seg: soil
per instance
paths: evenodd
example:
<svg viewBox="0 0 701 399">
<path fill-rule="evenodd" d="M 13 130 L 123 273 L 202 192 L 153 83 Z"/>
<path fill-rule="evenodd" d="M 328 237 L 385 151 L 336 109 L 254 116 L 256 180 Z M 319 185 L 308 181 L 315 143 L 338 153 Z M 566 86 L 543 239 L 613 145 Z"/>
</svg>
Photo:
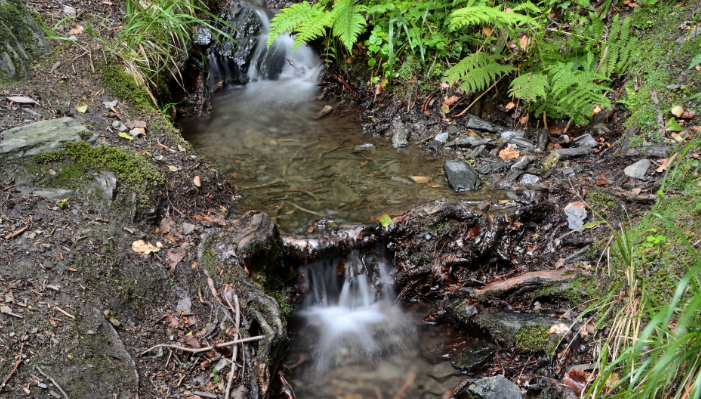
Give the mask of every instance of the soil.
<svg viewBox="0 0 701 399">
<path fill-rule="evenodd" d="M 41 120 L 70 115 L 89 129 L 103 145 L 148 162 L 158 171 L 142 185 L 119 184 L 113 201 L 96 199 L 92 186 L 94 175 L 106 171 L 122 176 L 113 168 L 70 170 L 71 157 L 59 157 L 43 163 L 35 159 L 0 159 L 0 305 L 9 307 L 12 314 L 0 313 L 0 377 L 2 398 L 43 397 L 62 388 L 72 398 L 105 397 L 130 398 L 201 397 L 225 391 L 230 347 L 195 355 L 167 348 L 141 354 L 153 345 L 185 343 L 190 348 L 234 340 L 237 330 L 232 327 L 230 311 L 221 294 L 233 287 L 242 300 L 241 334 L 248 337 L 275 326 L 276 342 L 246 344 L 237 361 L 246 373 L 234 385 L 240 398 L 277 395 L 276 361 L 284 344 L 284 321 L 276 308 L 290 305 L 271 282 L 254 278 L 267 275 L 244 261 L 220 262 L 226 251 L 212 243 L 242 243 L 254 213 L 235 221 L 245 210 L 237 209 L 235 190 L 207 161 L 200 158 L 172 125 L 149 105 L 146 96 L 112 73 L 116 61 L 89 41 L 85 32 L 77 34 L 77 44 L 52 40 L 53 53 L 37 63 L 28 79 L 0 87 L 1 96 L 22 95 L 38 101 L 33 107 L 0 101 L 0 131 Z M 471 298 L 479 287 L 529 271 L 566 270 L 579 276 L 591 276 L 600 265 L 603 244 L 611 232 L 602 228 L 571 235 L 563 210 L 568 203 L 587 200 L 615 226 L 623 219 L 622 208 L 631 214 L 646 208 L 658 187 L 661 173 L 639 181 L 625 176 L 622 170 L 642 157 L 626 147 L 626 136 L 616 113 L 605 121 L 611 132 L 598 135 L 599 149 L 590 155 L 566 161 L 576 171 L 572 177 L 547 179 L 536 189 L 518 189 L 518 198 L 506 203 L 489 203 L 429 205 L 395 216 L 391 229 L 370 225 L 375 241 L 384 240 L 394 249 L 399 272 L 396 279 L 401 299 L 435 301 L 440 304 L 426 320 L 435 321 L 443 317 L 442 304 L 449 298 Z M 350 76 L 331 74 L 326 76 L 327 95 L 342 95 L 350 106 L 366 108 L 367 131 L 391 136 L 391 122 L 397 114 L 402 122 L 421 126 L 410 138 L 413 144 L 465 120 L 440 114 L 440 91 L 407 103 L 375 96 Z M 560 378 L 568 365 L 590 363 L 595 336 L 582 334 L 577 346 L 559 351 L 555 357 L 523 354 L 501 347 L 490 373 L 503 373 L 525 389 L 537 375 Z M 539 296 L 482 299 L 482 306 L 511 311 L 543 311 L 572 319 L 583 314 L 585 304 L 550 293 Z M 104 21 L 100 29 L 109 33 L 119 24 L 122 2 L 69 2 L 85 20 Z M 36 0 L 26 3 L 50 27 L 63 18 L 62 7 L 48 1 Z M 146 121 L 146 135 L 130 140 L 121 138 L 112 122 Z M 73 189 L 67 198 L 45 199 L 30 194 L 33 187 Z M 511 123 L 511 116 L 485 105 L 478 115 L 499 124 Z M 325 236 L 340 229 L 320 223 L 308 227 L 309 235 Z M 157 252 L 141 255 L 132 248 L 139 239 L 154 246 Z M 335 238 L 326 254 L 343 250 L 346 242 Z M 466 157 L 462 150 L 443 150 L 445 159 Z M 564 260 L 592 243 L 594 247 L 579 259 Z M 68 36 L 74 25 L 59 25 L 57 33 Z M 287 257 L 299 261 L 302 256 L 289 245 Z M 102 102 L 120 99 L 118 105 L 108 110 Z M 586 283 L 574 290 L 586 298 Z M 80 113 L 74 106 L 86 103 L 88 112 Z M 467 246 L 451 245 L 464 236 Z"/>
</svg>

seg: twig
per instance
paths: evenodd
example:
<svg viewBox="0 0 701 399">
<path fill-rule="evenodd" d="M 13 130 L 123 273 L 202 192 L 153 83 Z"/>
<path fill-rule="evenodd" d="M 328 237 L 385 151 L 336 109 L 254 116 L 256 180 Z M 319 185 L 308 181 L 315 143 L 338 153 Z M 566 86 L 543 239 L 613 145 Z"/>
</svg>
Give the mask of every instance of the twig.
<svg viewBox="0 0 701 399">
<path fill-rule="evenodd" d="M 277 179 L 268 183 L 252 186 L 248 186 L 244 187 L 242 186 L 238 186 L 239 191 L 240 190 L 249 189 L 254 189 L 273 185 L 279 183 L 284 183 L 284 179 Z"/>
<path fill-rule="evenodd" d="M 5 240 L 9 240 L 16 237 L 21 234 L 28 229 L 28 226 L 26 226 L 20 229 L 15 232 L 9 234 L 5 236 Z"/>
<path fill-rule="evenodd" d="M 159 344 L 152 347 L 146 350 L 138 355 L 141 356 L 155 349 L 163 347 L 164 348 L 170 348 L 180 350 L 194 354 L 205 352 L 215 349 L 220 348 L 226 347 L 240 343 L 260 340 L 265 338 L 264 334 L 259 336 L 239 339 L 218 344 L 212 345 L 202 348 L 192 348 L 184 347 L 176 345 L 168 344 Z"/>
<path fill-rule="evenodd" d="M 19 366 L 22 362 L 22 355 L 24 343 L 22 343 L 20 347 L 19 353 L 17 357 L 18 359 L 16 363 L 6 378 L 5 378 L 0 386 L 0 392 L 2 391 L 9 381 L 14 374 L 17 370 Z"/>
<path fill-rule="evenodd" d="M 310 196 L 316 200 L 317 201 L 319 201 L 319 197 L 315 194 L 307 190 L 290 188 L 291 189 L 280 189 L 272 190 L 265 193 L 268 194 L 277 194 L 289 192 L 298 192 L 306 194 Z"/>
<path fill-rule="evenodd" d="M 409 372 L 406 380 L 395 395 L 394 395 L 393 399 L 402 399 L 402 398 L 408 389 L 413 383 L 416 376 L 417 375 L 413 372 Z"/>
<path fill-rule="evenodd" d="M 65 315 L 73 319 L 77 318 L 75 316 L 68 313 L 57 306 L 55 306 L 55 309 L 59 311 Z"/>
<path fill-rule="evenodd" d="M 38 367 L 40 366 L 35 366 L 36 369 L 41 375 L 50 380 L 53 385 L 61 392 L 65 399 L 69 399 L 68 395 L 66 393 L 55 380 L 45 373 Z"/>
<path fill-rule="evenodd" d="M 225 393 L 224 399 L 229 399 L 230 395 L 231 387 L 236 368 L 236 362 L 238 346 L 236 344 L 232 350 L 231 365 L 231 371 L 229 375 Z M 240 308 L 238 298 L 235 292 L 233 295 L 235 304 L 236 304 L 235 311 L 228 297 L 225 292 L 224 297 L 231 310 L 235 313 L 235 324 L 236 330 L 235 339 L 239 337 Z"/>
</svg>

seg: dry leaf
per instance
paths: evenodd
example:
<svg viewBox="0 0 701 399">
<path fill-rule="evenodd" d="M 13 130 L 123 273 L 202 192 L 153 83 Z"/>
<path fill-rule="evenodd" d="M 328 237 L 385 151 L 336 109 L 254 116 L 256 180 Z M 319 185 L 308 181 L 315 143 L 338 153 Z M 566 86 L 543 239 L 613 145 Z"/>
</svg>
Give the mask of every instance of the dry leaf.
<svg viewBox="0 0 701 399">
<path fill-rule="evenodd" d="M 491 35 L 493 30 L 492 29 L 488 27 L 484 27 L 482 31 L 482 32 L 485 36 L 489 36 Z"/>
<path fill-rule="evenodd" d="M 683 112 L 681 116 L 682 119 L 694 119 L 695 117 L 695 111 L 691 110 L 687 110 Z"/>
<path fill-rule="evenodd" d="M 639 195 L 642 191 L 642 189 L 640 188 L 634 188 L 630 190 L 633 195 Z"/>
<path fill-rule="evenodd" d="M 200 176 L 196 176 L 193 178 L 193 182 L 196 187 L 201 187 L 201 180 Z"/>
<path fill-rule="evenodd" d="M 528 47 L 530 43 L 530 39 L 525 35 L 524 35 L 519 39 L 519 43 L 522 49 L 526 50 Z"/>
<path fill-rule="evenodd" d="M 444 98 L 443 105 L 447 106 L 451 106 L 452 105 L 459 100 L 459 97 L 458 97 L 454 95 L 453 96 Z"/>
<path fill-rule="evenodd" d="M 69 35 L 77 35 L 83 32 L 84 30 L 84 28 L 82 26 L 78 25 L 76 27 L 68 31 Z"/>
<path fill-rule="evenodd" d="M 176 172 L 179 171 L 179 168 L 175 166 L 171 165 L 168 165 L 168 169 L 172 172 Z"/>
<path fill-rule="evenodd" d="M 451 86 L 444 82 L 441 82 L 440 85 L 441 88 L 446 89 L 450 87 Z"/>
<path fill-rule="evenodd" d="M 160 247 L 158 246 L 154 246 L 148 243 L 147 243 L 143 240 L 139 240 L 132 243 L 132 250 L 140 254 L 145 255 L 152 253 L 158 252 L 160 251 Z"/>
<path fill-rule="evenodd" d="M 599 114 L 602 110 L 600 106 L 599 105 L 595 105 L 595 106 L 592 112 L 594 115 Z"/>
<path fill-rule="evenodd" d="M 521 125 L 525 125 L 528 120 L 528 116 L 524 116 L 522 117 L 521 117 L 519 121 Z"/>
<path fill-rule="evenodd" d="M 657 173 L 661 173 L 667 170 L 670 165 L 672 164 L 679 154 L 674 154 L 672 157 L 668 158 L 662 160 L 662 163 L 656 170 Z"/>
<path fill-rule="evenodd" d="M 500 151 L 498 155 L 502 160 L 507 161 L 517 159 L 520 155 L 519 151 L 515 149 L 509 148 L 505 148 Z"/>
<path fill-rule="evenodd" d="M 179 253 L 172 251 L 167 251 L 167 255 L 168 261 L 166 267 L 171 270 L 175 268 L 180 261 L 185 257 L 186 253 L 185 251 L 179 252 Z"/>
<path fill-rule="evenodd" d="M 548 331 L 549 336 L 550 335 L 557 334 L 563 334 L 569 331 L 569 326 L 563 323 L 552 325 Z"/>
<path fill-rule="evenodd" d="M 581 369 L 575 369 L 577 368 L 571 370 L 566 373 L 563 379 L 563 384 L 569 387 L 574 390 L 577 395 L 581 394 L 585 387 L 586 387 L 587 377 Z"/>
<path fill-rule="evenodd" d="M 514 102 L 510 102 L 505 106 L 505 110 L 508 111 L 514 108 L 515 107 L 515 103 Z"/>
</svg>

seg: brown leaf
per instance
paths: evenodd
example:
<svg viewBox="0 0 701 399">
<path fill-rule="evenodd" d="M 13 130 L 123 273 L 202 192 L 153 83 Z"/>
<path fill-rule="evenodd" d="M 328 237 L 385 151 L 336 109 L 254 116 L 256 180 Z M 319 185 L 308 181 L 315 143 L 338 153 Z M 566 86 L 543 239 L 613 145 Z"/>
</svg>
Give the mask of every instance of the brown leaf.
<svg viewBox="0 0 701 399">
<path fill-rule="evenodd" d="M 187 223 L 183 223 L 181 229 L 182 234 L 187 235 L 189 234 L 194 230 L 196 226 L 193 224 Z"/>
<path fill-rule="evenodd" d="M 68 31 L 69 35 L 76 35 L 81 34 L 84 30 L 84 29 L 81 25 L 77 25 L 76 27 Z"/>
<path fill-rule="evenodd" d="M 132 243 L 132 250 L 140 254 L 145 255 L 158 252 L 162 249 L 149 243 L 147 243 L 143 240 L 139 240 Z"/>
<path fill-rule="evenodd" d="M 563 384 L 569 387 L 574 390 L 577 395 L 581 394 L 586 385 L 587 377 L 585 373 L 580 369 L 574 369 L 571 370 L 566 373 L 563 379 Z"/>
<path fill-rule="evenodd" d="M 482 32 L 485 36 L 489 36 L 491 35 L 493 30 L 492 29 L 488 27 L 484 27 L 482 31 Z"/>
<path fill-rule="evenodd" d="M 528 116 L 524 116 L 522 117 L 521 117 L 519 121 L 521 125 L 525 125 L 528 120 Z"/>
<path fill-rule="evenodd" d="M 666 159 L 663 159 L 662 163 L 656 170 L 657 173 L 661 173 L 667 170 L 670 165 L 672 164 L 679 154 L 675 154 L 671 157 Z"/>
<path fill-rule="evenodd" d="M 199 348 L 201 347 L 198 341 L 192 334 L 185 336 L 184 341 L 186 344 L 194 348 Z"/>
<path fill-rule="evenodd" d="M 502 160 L 507 161 L 517 159 L 520 155 L 519 151 L 515 149 L 509 148 L 505 148 L 500 151 L 498 155 Z"/>
<path fill-rule="evenodd" d="M 428 177 L 424 176 L 410 176 L 410 177 L 413 181 L 417 183 L 422 184 L 428 183 L 430 179 Z"/>
<path fill-rule="evenodd" d="M 169 326 L 173 328 L 180 328 L 181 324 L 179 320 L 175 317 L 171 315 L 168 315 L 165 319 Z"/>
<path fill-rule="evenodd" d="M 444 98 L 443 105 L 447 106 L 451 106 L 452 105 L 459 100 L 459 97 L 454 95 L 453 96 Z"/>
<path fill-rule="evenodd" d="M 519 39 L 519 43 L 522 49 L 526 50 L 528 47 L 530 43 L 530 39 L 525 35 L 524 35 Z"/>
<path fill-rule="evenodd" d="M 631 193 L 635 195 L 639 195 L 642 191 L 642 189 L 640 188 L 633 188 L 632 190 L 631 188 Z"/>
<path fill-rule="evenodd" d="M 168 251 L 167 252 L 167 257 L 169 261 L 167 263 L 167 268 L 171 270 L 175 268 L 180 261 L 185 257 L 186 253 L 185 251 L 180 252 Z"/>
<path fill-rule="evenodd" d="M 505 106 L 505 110 L 508 111 L 514 108 L 515 107 L 515 103 L 514 102 L 510 102 Z"/>
<path fill-rule="evenodd" d="M 681 116 L 682 119 L 694 119 L 695 117 L 695 111 L 691 110 L 687 110 L 683 112 Z"/>
<path fill-rule="evenodd" d="M 200 176 L 195 176 L 193 179 L 193 184 L 197 187 L 201 187 L 201 180 Z"/>
</svg>

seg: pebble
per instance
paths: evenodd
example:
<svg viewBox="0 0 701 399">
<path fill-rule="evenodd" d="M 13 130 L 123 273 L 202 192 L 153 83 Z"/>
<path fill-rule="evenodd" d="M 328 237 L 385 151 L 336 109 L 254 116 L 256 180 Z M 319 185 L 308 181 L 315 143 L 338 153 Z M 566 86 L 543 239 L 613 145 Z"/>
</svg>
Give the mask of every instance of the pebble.
<svg viewBox="0 0 701 399">
<path fill-rule="evenodd" d="M 524 174 L 522 178 L 521 179 L 521 184 L 535 184 L 539 182 L 540 182 L 541 178 L 538 176 L 530 174 Z"/>
<path fill-rule="evenodd" d="M 449 138 L 449 133 L 445 132 L 437 134 L 434 138 L 434 140 L 440 143 L 446 143 Z"/>
<path fill-rule="evenodd" d="M 648 170 L 651 165 L 651 161 L 647 159 L 643 159 L 625 168 L 624 172 L 627 176 L 639 179 L 643 179 Z"/>
<path fill-rule="evenodd" d="M 584 221 L 587 217 L 587 212 L 583 202 L 572 202 L 565 207 L 564 211 L 567 216 L 569 228 L 573 230 L 581 227 L 584 225 Z"/>
</svg>

